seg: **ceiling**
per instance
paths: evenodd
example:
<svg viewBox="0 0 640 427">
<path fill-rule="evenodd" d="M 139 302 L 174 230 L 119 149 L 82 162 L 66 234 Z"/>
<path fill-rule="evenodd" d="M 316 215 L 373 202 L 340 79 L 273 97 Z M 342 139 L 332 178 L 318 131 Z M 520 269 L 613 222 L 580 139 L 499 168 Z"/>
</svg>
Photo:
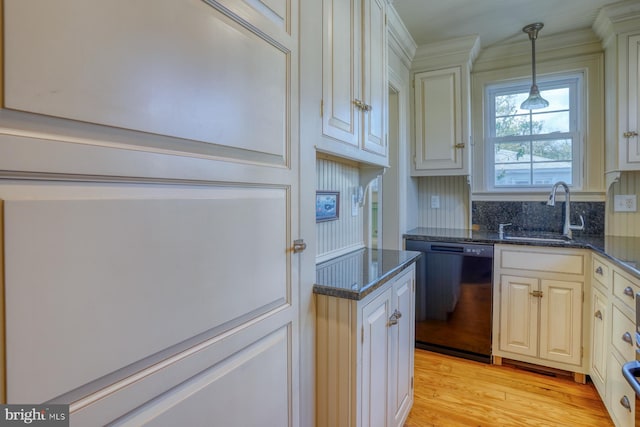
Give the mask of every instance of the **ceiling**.
<svg viewBox="0 0 640 427">
<path fill-rule="evenodd" d="M 544 26 L 540 33 L 540 37 L 591 27 L 600 9 L 606 5 L 619 2 L 619 0 L 394 0 L 392 4 L 402 19 L 417 45 L 459 37 L 479 34 L 482 49 L 505 42 L 513 42 L 519 39 L 528 40 L 528 36 L 522 32 L 522 28 L 529 23 L 542 22 Z"/>
</svg>

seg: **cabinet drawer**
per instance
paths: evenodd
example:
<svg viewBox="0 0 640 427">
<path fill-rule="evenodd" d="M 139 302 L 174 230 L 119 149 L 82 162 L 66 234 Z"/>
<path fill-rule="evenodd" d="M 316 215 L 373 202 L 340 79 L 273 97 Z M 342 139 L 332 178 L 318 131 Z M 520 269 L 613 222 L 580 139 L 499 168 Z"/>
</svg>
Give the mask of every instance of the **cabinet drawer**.
<svg viewBox="0 0 640 427">
<path fill-rule="evenodd" d="M 612 353 L 609 356 L 608 370 L 611 374 L 608 384 L 607 393 L 608 406 L 611 414 L 616 426 L 634 426 L 635 396 L 634 391 L 621 374 L 622 365 Z"/>
<path fill-rule="evenodd" d="M 622 355 L 624 360 L 634 360 L 635 358 L 633 339 L 635 328 L 635 323 L 619 310 L 619 309 L 614 303 L 612 313 L 612 335 L 611 340 L 613 345 L 620 353 Z"/>
<path fill-rule="evenodd" d="M 592 272 L 592 276 L 595 282 L 599 283 L 607 289 L 610 289 L 611 279 L 611 270 L 608 263 L 601 258 L 593 255 Z"/>
<path fill-rule="evenodd" d="M 515 248 L 516 249 L 504 248 L 500 251 L 499 268 L 504 268 L 552 273 L 560 273 L 578 275 L 584 275 L 585 264 L 584 253 L 553 252 L 548 247 L 543 250 L 531 249 L 527 248 L 526 250 Z"/>
<path fill-rule="evenodd" d="M 631 309 L 635 311 L 635 294 L 640 291 L 640 287 L 638 285 L 619 273 L 618 271 L 614 270 L 613 273 L 613 289 L 614 295 L 620 299 L 623 303 Z"/>
</svg>

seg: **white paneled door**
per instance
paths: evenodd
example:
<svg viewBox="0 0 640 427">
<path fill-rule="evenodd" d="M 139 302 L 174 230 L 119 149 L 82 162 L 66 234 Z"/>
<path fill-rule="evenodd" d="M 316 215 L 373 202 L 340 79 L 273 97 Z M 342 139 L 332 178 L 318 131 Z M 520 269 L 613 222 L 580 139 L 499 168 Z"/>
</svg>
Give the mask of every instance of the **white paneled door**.
<svg viewBox="0 0 640 427">
<path fill-rule="evenodd" d="M 162 0 L 62 0 L 50 3 L 33 0 L 4 0 L 4 109 L 0 110 L 0 197 L 3 201 L 4 299 L 6 330 L 0 353 L 7 356 L 0 374 L 7 403 L 70 403 L 72 425 L 213 425 L 238 426 L 262 425 L 299 426 L 300 284 L 312 285 L 313 271 L 302 271 L 292 242 L 301 237 L 299 215 L 298 70 L 298 1 Z"/>
</svg>

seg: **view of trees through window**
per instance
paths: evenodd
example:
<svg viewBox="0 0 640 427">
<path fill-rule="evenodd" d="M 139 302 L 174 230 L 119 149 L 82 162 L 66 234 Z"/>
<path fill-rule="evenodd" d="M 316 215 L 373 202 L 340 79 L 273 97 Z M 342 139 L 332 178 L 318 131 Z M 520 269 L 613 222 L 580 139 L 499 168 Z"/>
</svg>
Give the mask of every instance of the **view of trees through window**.
<svg viewBox="0 0 640 427">
<path fill-rule="evenodd" d="M 493 134 L 491 138 L 494 151 L 494 186 L 526 186 L 531 187 L 549 184 L 561 180 L 571 184 L 572 178 L 573 143 L 574 136 L 571 119 L 570 84 L 541 91 L 543 97 L 549 101 L 550 106 L 539 110 L 521 110 L 520 105 L 528 95 L 528 90 L 505 90 L 497 91 L 492 94 L 493 106 Z"/>
</svg>

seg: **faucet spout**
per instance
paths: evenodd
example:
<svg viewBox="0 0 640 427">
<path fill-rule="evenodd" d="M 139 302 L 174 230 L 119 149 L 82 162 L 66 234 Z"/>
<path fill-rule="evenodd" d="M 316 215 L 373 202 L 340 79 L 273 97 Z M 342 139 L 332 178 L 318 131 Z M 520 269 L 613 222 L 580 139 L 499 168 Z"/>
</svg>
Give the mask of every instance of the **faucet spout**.
<svg viewBox="0 0 640 427">
<path fill-rule="evenodd" d="M 556 193 L 559 186 L 563 187 L 565 194 L 565 208 L 563 230 L 563 235 L 569 239 L 573 238 L 572 237 L 572 231 L 570 223 L 570 192 L 569 187 L 566 183 L 562 181 L 557 181 L 553 186 L 547 204 L 549 206 L 555 206 L 555 201 Z"/>
</svg>

